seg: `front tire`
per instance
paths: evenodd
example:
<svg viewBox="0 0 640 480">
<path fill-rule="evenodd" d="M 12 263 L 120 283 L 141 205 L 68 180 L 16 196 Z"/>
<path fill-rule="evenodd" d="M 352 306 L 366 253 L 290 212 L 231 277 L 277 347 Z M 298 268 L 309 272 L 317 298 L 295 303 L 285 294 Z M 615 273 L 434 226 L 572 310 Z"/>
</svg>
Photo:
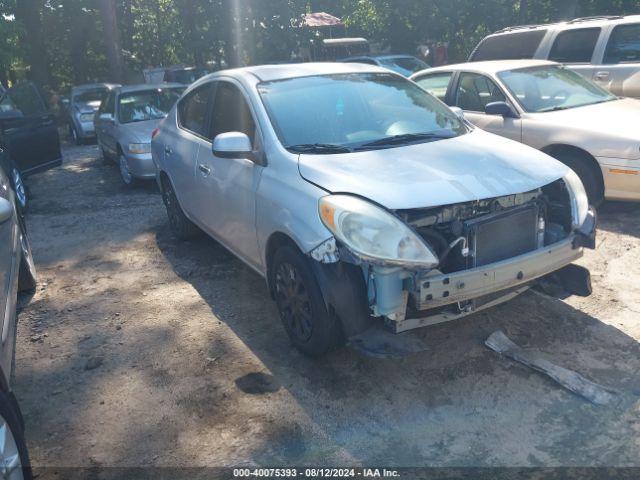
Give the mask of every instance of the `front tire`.
<svg viewBox="0 0 640 480">
<path fill-rule="evenodd" d="M 589 203 L 595 207 L 599 207 L 604 202 L 604 187 L 600 173 L 595 168 L 591 161 L 577 153 L 571 152 L 564 152 L 554 157 L 569 167 L 578 175 L 583 184 L 589 200 Z"/>
<path fill-rule="evenodd" d="M 72 141 L 75 145 L 81 145 L 81 139 L 74 125 L 70 125 L 70 129 L 69 134 Z"/>
<path fill-rule="evenodd" d="M 137 183 L 137 179 L 134 177 L 129 168 L 128 162 L 125 156 L 121 154 L 118 161 L 121 178 L 124 184 L 129 187 L 134 185 Z"/>
<path fill-rule="evenodd" d="M 14 403 L 9 398 L 6 393 L 0 391 L 0 443 L 4 447 L 0 452 L 0 477 L 9 480 L 32 480 L 32 474 L 30 466 L 30 462 L 22 428 L 19 418 L 19 413 L 15 411 Z"/>
<path fill-rule="evenodd" d="M 316 357 L 323 355 L 345 344 L 341 326 L 336 316 L 328 311 L 316 278 L 309 264 L 309 260 L 296 248 L 290 245 L 286 245 L 279 248 L 275 253 L 269 270 L 270 280 L 275 296 L 276 301 L 284 327 L 293 345 L 303 354 Z"/>
<path fill-rule="evenodd" d="M 34 292 L 37 285 L 37 280 L 36 271 L 30 244 L 23 219 L 20 219 L 20 226 L 21 242 L 22 252 L 19 270 L 18 287 L 19 292 Z"/>
<path fill-rule="evenodd" d="M 170 227 L 174 236 L 180 240 L 185 240 L 193 237 L 199 233 L 198 227 L 189 220 L 182 209 L 180 205 L 174 190 L 169 180 L 162 181 L 162 196 L 166 209 Z"/>
</svg>

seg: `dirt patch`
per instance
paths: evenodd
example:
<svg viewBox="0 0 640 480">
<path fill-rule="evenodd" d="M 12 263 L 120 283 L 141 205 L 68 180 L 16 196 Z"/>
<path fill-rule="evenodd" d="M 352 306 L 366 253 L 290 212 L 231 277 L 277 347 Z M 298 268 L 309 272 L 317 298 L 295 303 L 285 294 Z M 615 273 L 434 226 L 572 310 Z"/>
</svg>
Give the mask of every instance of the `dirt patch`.
<svg viewBox="0 0 640 480">
<path fill-rule="evenodd" d="M 297 464 L 435 466 L 636 466 L 640 465 L 640 320 L 640 204 L 606 204 L 601 212 L 597 251 L 588 252 L 582 262 L 593 272 L 594 295 L 560 301 L 530 292 L 504 305 L 456 322 L 419 331 L 429 350 L 398 360 L 370 359 L 345 348 L 317 361 L 302 357 L 289 343 L 263 280 L 214 241 L 203 237 L 179 244 L 170 236 L 161 199 L 153 183 L 129 190 L 120 183 L 116 166 L 102 163 L 95 146 L 67 147 L 64 166 L 30 179 L 32 202 L 28 221 L 39 278 L 38 292 L 20 314 L 15 388 L 25 415 L 32 459 L 35 466 L 169 466 Z M 551 360 L 621 392 L 618 404 L 599 408 L 557 386 L 554 382 L 488 350 L 482 342 L 498 328 L 523 347 L 539 349 Z"/>
</svg>

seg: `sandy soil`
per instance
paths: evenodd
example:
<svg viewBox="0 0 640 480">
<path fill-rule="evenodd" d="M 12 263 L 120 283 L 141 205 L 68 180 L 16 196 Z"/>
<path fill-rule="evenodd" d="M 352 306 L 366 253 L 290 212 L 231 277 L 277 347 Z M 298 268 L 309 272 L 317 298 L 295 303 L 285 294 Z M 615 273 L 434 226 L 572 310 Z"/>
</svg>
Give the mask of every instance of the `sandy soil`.
<svg viewBox="0 0 640 480">
<path fill-rule="evenodd" d="M 205 237 L 178 244 L 169 233 L 164 208 L 154 184 L 129 189 L 121 185 L 116 166 L 100 161 L 96 146 L 68 147 L 64 166 L 31 179 L 32 202 L 28 222 L 40 281 L 37 292 L 20 314 L 15 389 L 25 415 L 28 441 L 34 466 L 174 466 L 324 464 L 418 466 L 639 466 L 640 454 L 640 205 L 613 203 L 603 206 L 597 251 L 589 251 L 581 262 L 593 271 L 594 296 L 560 301 L 530 291 L 508 304 L 457 322 L 419 331 L 430 350 L 399 360 L 370 359 L 346 348 L 318 361 L 303 357 L 289 344 L 263 280 L 215 242 Z M 552 360 L 619 391 L 615 406 L 597 407 L 564 390 L 545 377 L 488 350 L 482 342 L 495 329 L 502 329 L 518 344 L 541 351 Z"/>
</svg>

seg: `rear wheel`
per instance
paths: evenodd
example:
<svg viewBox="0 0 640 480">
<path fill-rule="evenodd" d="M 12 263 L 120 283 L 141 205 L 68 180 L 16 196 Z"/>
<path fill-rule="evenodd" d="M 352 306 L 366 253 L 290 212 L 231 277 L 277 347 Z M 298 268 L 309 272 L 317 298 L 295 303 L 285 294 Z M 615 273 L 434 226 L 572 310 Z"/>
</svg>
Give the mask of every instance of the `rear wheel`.
<svg viewBox="0 0 640 480">
<path fill-rule="evenodd" d="M 290 339 L 295 347 L 304 354 L 312 356 L 320 356 L 344 344 L 344 337 L 338 319 L 328 311 L 315 275 L 309 265 L 309 260 L 296 248 L 290 245 L 286 245 L 281 247 L 275 252 L 270 270 L 270 283 L 274 291 L 276 301 L 284 327 Z"/>
<path fill-rule="evenodd" d="M 166 209 L 171 230 L 176 237 L 181 240 L 189 239 L 199 233 L 198 227 L 189 220 L 182 209 L 180 205 L 174 190 L 169 180 L 164 180 L 162 183 L 162 196 Z"/>
</svg>

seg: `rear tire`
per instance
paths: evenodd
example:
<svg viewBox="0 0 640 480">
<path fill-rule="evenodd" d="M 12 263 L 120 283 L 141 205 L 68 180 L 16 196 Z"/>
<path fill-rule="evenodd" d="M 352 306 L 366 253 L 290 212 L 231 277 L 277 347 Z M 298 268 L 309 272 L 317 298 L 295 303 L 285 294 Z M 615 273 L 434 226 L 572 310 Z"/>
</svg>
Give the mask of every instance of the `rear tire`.
<svg viewBox="0 0 640 480">
<path fill-rule="evenodd" d="M 196 236 L 200 231 L 196 225 L 188 219 L 181 207 L 170 181 L 167 180 L 162 182 L 162 196 L 167 212 L 170 228 L 175 237 L 182 241 Z"/>
<path fill-rule="evenodd" d="M 579 177 L 583 184 L 589 200 L 590 204 L 595 207 L 599 207 L 602 203 L 604 199 L 604 188 L 601 176 L 599 172 L 595 170 L 595 167 L 589 159 L 575 152 L 562 152 L 554 157 L 572 169 Z"/>
<path fill-rule="evenodd" d="M 307 258 L 296 248 L 291 245 L 284 245 L 277 250 L 273 257 L 269 271 L 269 282 L 273 289 L 283 325 L 293 345 L 303 354 L 314 357 L 323 355 L 345 344 L 344 336 L 338 318 L 327 310 L 319 285 Z"/>
</svg>

